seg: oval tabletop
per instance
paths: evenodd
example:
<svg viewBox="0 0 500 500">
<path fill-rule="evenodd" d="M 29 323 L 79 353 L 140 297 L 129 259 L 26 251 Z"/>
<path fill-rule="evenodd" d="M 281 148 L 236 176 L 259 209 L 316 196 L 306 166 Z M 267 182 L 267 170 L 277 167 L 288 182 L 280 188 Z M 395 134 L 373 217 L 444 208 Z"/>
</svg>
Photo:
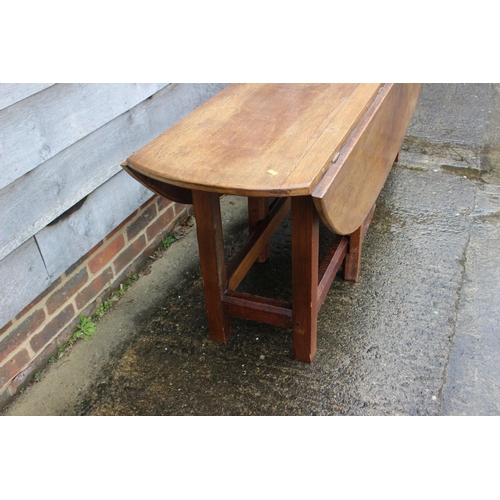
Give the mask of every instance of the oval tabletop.
<svg viewBox="0 0 500 500">
<path fill-rule="evenodd" d="M 223 194 L 266 197 L 311 195 L 324 223 L 336 234 L 350 234 L 361 225 L 378 197 L 401 145 L 418 98 L 419 84 L 365 84 L 232 84 L 178 122 L 128 159 L 124 166 L 130 173 L 165 183 L 164 193 L 168 196 L 168 185 Z"/>
<path fill-rule="evenodd" d="M 365 113 L 381 88 L 381 84 L 231 84 L 129 158 L 126 164 L 136 171 L 151 178 L 185 188 L 249 196 L 293 196 L 310 194 L 360 119 Z"/>
</svg>

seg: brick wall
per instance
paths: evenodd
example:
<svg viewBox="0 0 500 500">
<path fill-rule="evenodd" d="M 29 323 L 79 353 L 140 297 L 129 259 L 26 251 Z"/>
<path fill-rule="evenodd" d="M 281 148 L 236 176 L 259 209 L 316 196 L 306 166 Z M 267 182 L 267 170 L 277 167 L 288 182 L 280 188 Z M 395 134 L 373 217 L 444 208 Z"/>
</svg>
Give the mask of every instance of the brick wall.
<svg viewBox="0 0 500 500">
<path fill-rule="evenodd" d="M 167 233 L 171 231 L 180 219 L 192 214 L 191 207 L 171 202 L 161 197 L 153 196 L 61 276 L 46 290 L 0 330 L 0 408 L 6 405 L 11 399 L 48 361 L 56 351 L 58 346 L 69 340 L 75 330 L 80 314 L 88 316 L 93 314 L 101 302 L 109 296 L 127 276 L 135 272 L 155 250 Z"/>
</svg>

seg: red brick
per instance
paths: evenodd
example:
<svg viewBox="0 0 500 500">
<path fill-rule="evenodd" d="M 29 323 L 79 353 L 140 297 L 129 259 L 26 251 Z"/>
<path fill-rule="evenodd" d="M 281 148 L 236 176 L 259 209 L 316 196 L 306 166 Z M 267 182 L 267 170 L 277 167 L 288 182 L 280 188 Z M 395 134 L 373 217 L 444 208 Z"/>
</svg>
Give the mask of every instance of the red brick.
<svg viewBox="0 0 500 500">
<path fill-rule="evenodd" d="M 145 202 L 139 207 L 139 211 L 140 211 L 150 204 L 150 203 L 154 203 L 154 200 L 159 196 L 155 194 L 154 194 Z"/>
<path fill-rule="evenodd" d="M 11 320 L 1 328 L 0 329 L 0 337 L 13 325 L 12 320 Z"/>
<path fill-rule="evenodd" d="M 4 409 L 12 399 L 7 388 L 3 391 L 4 392 L 0 391 L 0 410 Z"/>
<path fill-rule="evenodd" d="M 158 198 L 156 202 L 157 203 L 158 211 L 160 212 L 165 209 L 174 204 L 175 203 L 170 200 L 162 196 L 158 196 Z"/>
<path fill-rule="evenodd" d="M 66 343 L 72 336 L 74 332 L 76 327 L 74 325 L 72 321 L 68 326 L 64 328 L 56 338 L 54 343 L 55 347 L 56 348 Z M 75 318 L 75 324 L 80 321 L 78 318 Z M 82 313 L 84 316 L 88 316 L 86 314 Z M 52 352 L 51 355 L 53 354 Z"/>
<path fill-rule="evenodd" d="M 11 389 L 16 393 L 20 387 L 24 385 L 26 381 L 30 379 L 30 378 L 40 367 L 37 360 L 33 361 L 13 379 L 10 384 Z"/>
<path fill-rule="evenodd" d="M 38 309 L 27 318 L 0 342 L 0 362 L 1 362 L 22 343 L 33 334 L 36 330 L 43 322 L 46 316 L 43 309 Z"/>
<path fill-rule="evenodd" d="M 163 213 L 155 220 L 153 224 L 147 228 L 146 232 L 148 240 L 149 241 L 153 240 L 155 237 L 163 231 L 168 229 L 169 224 L 172 224 L 175 216 L 173 206 L 170 206 L 167 211 Z"/>
<path fill-rule="evenodd" d="M 61 277 L 60 277 L 52 283 L 32 301 L 27 305 L 15 316 L 15 319 L 19 320 L 25 316 L 32 309 L 37 305 L 57 287 L 62 281 Z"/>
<path fill-rule="evenodd" d="M 180 216 L 180 215 L 185 213 L 187 208 L 192 206 L 190 205 L 188 205 L 179 203 L 175 203 L 174 206 L 174 211 L 176 216 Z"/>
<path fill-rule="evenodd" d="M 29 354 L 25 348 L 18 353 L 14 357 L 8 361 L 2 366 L 0 366 L 0 389 L 4 386 L 9 382 L 16 376 L 29 364 L 30 360 Z"/>
<path fill-rule="evenodd" d="M 157 210 L 155 204 L 153 203 L 132 222 L 127 228 L 127 235 L 128 241 L 132 240 L 142 232 L 154 218 L 157 214 Z"/>
<path fill-rule="evenodd" d="M 65 273 L 66 276 L 70 276 L 81 264 L 91 258 L 103 244 L 102 240 L 99 242 L 90 250 L 76 262 L 67 269 Z"/>
<path fill-rule="evenodd" d="M 53 319 L 44 327 L 42 331 L 33 337 L 30 341 L 30 345 L 35 352 L 39 351 L 43 347 L 52 339 L 58 335 L 63 328 L 75 315 L 75 311 L 73 305 L 71 304 L 66 307 Z"/>
<path fill-rule="evenodd" d="M 146 239 L 144 235 L 142 235 L 132 243 L 128 245 L 122 253 L 118 255 L 114 262 L 116 274 L 118 274 L 127 266 L 131 263 L 139 256 L 146 245 Z"/>
<path fill-rule="evenodd" d="M 111 281 L 113 277 L 113 273 L 111 267 L 108 267 L 105 271 L 95 278 L 93 281 L 77 294 L 76 299 L 76 305 L 79 310 L 83 309 L 86 304 L 99 295 L 107 284 Z"/>
<path fill-rule="evenodd" d="M 88 265 L 91 272 L 94 273 L 98 272 L 101 269 L 116 256 L 121 249 L 125 246 L 125 239 L 122 233 L 112 241 L 101 251 L 98 253 L 90 260 Z"/>
<path fill-rule="evenodd" d="M 175 211 L 176 215 L 178 219 L 186 218 L 193 215 L 194 211 L 192 205 L 181 205 L 179 203 Z"/>
<path fill-rule="evenodd" d="M 105 241 L 109 241 L 128 224 L 135 218 L 140 211 L 140 209 L 137 209 L 123 221 L 105 237 Z"/>
<path fill-rule="evenodd" d="M 66 282 L 62 287 L 57 290 L 48 298 L 46 303 L 48 312 L 51 315 L 79 290 L 88 280 L 88 273 L 86 268 L 83 269 Z"/>
</svg>

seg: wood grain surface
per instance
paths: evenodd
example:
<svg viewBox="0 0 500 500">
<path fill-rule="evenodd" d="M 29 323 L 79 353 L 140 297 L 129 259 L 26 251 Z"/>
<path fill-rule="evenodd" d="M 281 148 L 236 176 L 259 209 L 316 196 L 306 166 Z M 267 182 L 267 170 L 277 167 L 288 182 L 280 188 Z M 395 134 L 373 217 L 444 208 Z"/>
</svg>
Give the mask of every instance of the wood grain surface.
<svg viewBox="0 0 500 500">
<path fill-rule="evenodd" d="M 338 158 L 329 169 L 318 184 L 312 194 L 317 209 L 325 225 L 336 234 L 344 235 L 351 234 L 359 228 L 372 208 L 385 182 L 402 144 L 409 123 L 418 99 L 420 84 L 385 84 L 375 101 L 354 131 L 346 144 L 342 149 Z"/>
<path fill-rule="evenodd" d="M 128 159 L 127 164 L 137 171 L 152 178 L 191 189 L 250 196 L 294 196 L 310 194 L 378 93 L 382 84 L 232 84 L 226 88 Z"/>
<path fill-rule="evenodd" d="M 1 110 L 18 102 L 55 84 L 53 83 L 0 83 L 0 110 Z"/>
</svg>

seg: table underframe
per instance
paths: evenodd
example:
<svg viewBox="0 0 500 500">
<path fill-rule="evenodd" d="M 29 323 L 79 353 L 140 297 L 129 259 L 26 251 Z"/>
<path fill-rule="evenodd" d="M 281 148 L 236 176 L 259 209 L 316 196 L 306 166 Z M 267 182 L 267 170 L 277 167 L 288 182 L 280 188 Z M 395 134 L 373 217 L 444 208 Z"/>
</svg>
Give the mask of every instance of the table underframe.
<svg viewBox="0 0 500 500">
<path fill-rule="evenodd" d="M 224 342 L 228 340 L 231 329 L 231 316 L 292 329 L 293 333 L 293 359 L 310 364 L 316 351 L 317 341 L 317 314 L 338 271 L 343 264 L 343 276 L 345 280 L 356 282 L 359 278 L 362 243 L 374 212 L 374 205 L 364 222 L 354 233 L 346 236 L 336 236 L 324 259 L 319 264 L 319 216 L 311 196 L 301 196 L 275 199 L 270 203 L 268 198 L 248 197 L 250 235 L 247 241 L 227 266 L 225 260 L 219 193 L 192 190 L 192 196 L 197 232 L 201 268 L 210 336 L 214 340 Z M 237 291 L 238 286 L 255 262 L 264 262 L 269 256 L 269 240 L 284 218 L 291 209 L 292 229 L 292 303 Z"/>
</svg>

